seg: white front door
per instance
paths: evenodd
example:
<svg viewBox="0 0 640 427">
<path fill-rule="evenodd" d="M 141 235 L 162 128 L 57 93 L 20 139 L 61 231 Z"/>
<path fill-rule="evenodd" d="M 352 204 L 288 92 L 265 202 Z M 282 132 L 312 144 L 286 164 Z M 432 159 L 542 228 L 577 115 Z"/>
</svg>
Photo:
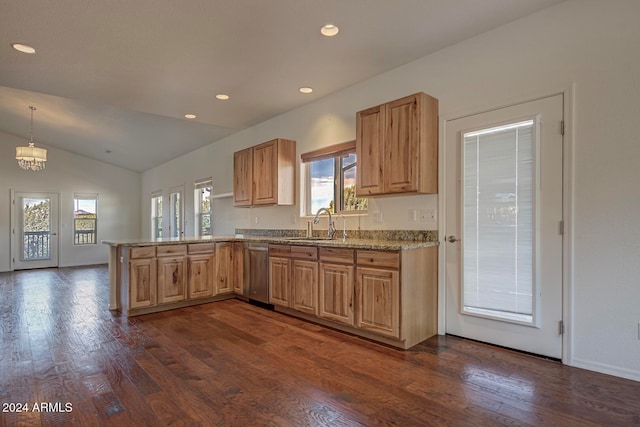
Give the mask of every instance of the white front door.
<svg viewBox="0 0 640 427">
<path fill-rule="evenodd" d="M 559 323 L 562 319 L 562 237 L 561 233 L 563 144 L 561 125 L 563 117 L 563 95 L 558 95 L 445 122 L 446 202 L 445 264 L 446 268 L 446 333 L 556 358 L 562 358 L 562 337 Z"/>
<path fill-rule="evenodd" d="M 13 263 L 13 269 L 24 269 L 58 267 L 58 193 L 42 193 L 16 192 L 12 191 L 13 215 L 12 231 Z"/>
</svg>

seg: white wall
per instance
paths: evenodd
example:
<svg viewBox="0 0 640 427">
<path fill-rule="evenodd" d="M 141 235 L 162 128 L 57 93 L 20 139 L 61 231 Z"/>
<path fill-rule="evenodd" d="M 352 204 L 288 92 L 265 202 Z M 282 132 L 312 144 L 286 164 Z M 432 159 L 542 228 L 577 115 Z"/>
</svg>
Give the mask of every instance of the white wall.
<svg viewBox="0 0 640 427">
<path fill-rule="evenodd" d="M 453 117 L 522 101 L 560 91 L 575 85 L 573 135 L 573 212 L 568 213 L 572 224 L 572 312 L 566 314 L 572 339 L 570 364 L 625 377 L 640 380 L 640 342 L 638 335 L 640 316 L 640 200 L 638 193 L 640 148 L 635 123 L 640 115 L 640 49 L 639 2 L 635 0 L 572 0 L 448 48 L 239 133 L 144 173 L 142 181 L 142 230 L 148 230 L 150 192 L 184 182 L 188 188 L 198 177 L 213 176 L 216 193 L 232 191 L 232 152 L 277 137 L 298 140 L 298 153 L 354 138 L 356 111 L 418 91 L 424 91 L 440 99 L 440 116 Z M 232 232 L 234 227 L 249 227 L 257 215 L 260 219 L 260 227 L 277 228 L 304 227 L 295 223 L 299 207 L 234 209 L 227 198 L 215 204 L 222 222 L 215 221 L 219 234 Z M 405 212 L 411 207 L 437 207 L 437 196 L 378 198 L 373 209 L 382 212 L 386 228 L 412 228 Z M 373 228 L 370 217 L 355 221 L 363 228 Z"/>
<path fill-rule="evenodd" d="M 105 239 L 123 239 L 140 235 L 140 174 L 60 150 L 48 147 L 48 162 L 44 171 L 36 172 L 23 171 L 18 166 L 15 159 L 15 147 L 27 143 L 25 139 L 0 132 L 0 148 L 3 154 L 0 159 L 0 271 L 9 271 L 11 267 L 10 230 L 11 208 L 10 198 L 11 190 L 33 192 L 50 192 L 59 194 L 60 227 L 59 232 L 59 266 L 88 265 L 108 262 L 108 248 L 103 244 L 73 246 L 73 193 L 98 193 L 98 241 Z"/>
</svg>

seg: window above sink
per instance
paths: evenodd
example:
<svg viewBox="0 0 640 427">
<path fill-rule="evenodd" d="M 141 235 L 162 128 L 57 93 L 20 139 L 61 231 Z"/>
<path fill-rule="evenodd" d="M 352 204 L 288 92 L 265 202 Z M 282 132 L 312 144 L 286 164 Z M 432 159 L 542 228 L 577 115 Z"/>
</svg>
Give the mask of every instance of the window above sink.
<svg viewBox="0 0 640 427">
<path fill-rule="evenodd" d="M 313 215 L 321 208 L 327 208 L 333 213 L 366 213 L 368 208 L 368 199 L 356 197 L 356 181 L 357 165 L 355 140 L 306 153 L 301 156 L 303 162 L 301 167 L 304 171 L 305 183 L 302 196 L 304 210 L 303 215 L 309 216 Z"/>
</svg>

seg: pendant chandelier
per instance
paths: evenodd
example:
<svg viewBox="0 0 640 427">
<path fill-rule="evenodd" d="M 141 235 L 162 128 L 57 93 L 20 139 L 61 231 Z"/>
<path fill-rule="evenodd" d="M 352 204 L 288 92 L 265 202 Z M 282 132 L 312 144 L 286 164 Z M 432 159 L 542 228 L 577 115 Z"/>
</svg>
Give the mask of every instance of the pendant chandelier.
<svg viewBox="0 0 640 427">
<path fill-rule="evenodd" d="M 43 148 L 37 148 L 34 146 L 33 135 L 33 113 L 37 107 L 29 106 L 31 112 L 31 116 L 30 139 L 27 147 L 22 146 L 16 147 L 16 159 L 20 168 L 26 170 L 39 171 L 45 169 L 45 164 L 47 160 L 47 150 Z"/>
</svg>

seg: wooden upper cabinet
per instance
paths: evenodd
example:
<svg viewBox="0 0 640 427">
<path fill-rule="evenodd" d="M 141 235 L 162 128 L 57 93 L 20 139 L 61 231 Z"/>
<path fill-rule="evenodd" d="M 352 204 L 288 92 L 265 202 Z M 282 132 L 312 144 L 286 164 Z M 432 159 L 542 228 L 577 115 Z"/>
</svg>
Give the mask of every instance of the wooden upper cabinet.
<svg viewBox="0 0 640 427">
<path fill-rule="evenodd" d="M 293 205 L 295 201 L 295 160 L 296 148 L 295 141 L 280 139 L 277 139 L 234 153 L 234 206 L 269 205 Z"/>
<path fill-rule="evenodd" d="M 234 206 L 250 206 L 253 201 L 252 197 L 253 175 L 253 148 L 248 148 L 234 153 L 234 167 L 233 188 Z"/>
<path fill-rule="evenodd" d="M 383 165 L 384 153 L 380 150 L 383 145 L 385 114 L 386 109 L 382 106 L 377 106 L 357 113 L 356 132 L 357 132 L 356 143 L 356 147 L 358 167 L 356 178 L 357 182 L 357 195 L 371 195 L 384 193 L 383 178 Z"/>
<path fill-rule="evenodd" d="M 357 185 L 356 189 L 359 196 L 407 193 L 437 193 L 438 127 L 438 100 L 424 93 L 419 93 L 358 112 L 356 118 L 356 149 L 358 164 Z"/>
</svg>

